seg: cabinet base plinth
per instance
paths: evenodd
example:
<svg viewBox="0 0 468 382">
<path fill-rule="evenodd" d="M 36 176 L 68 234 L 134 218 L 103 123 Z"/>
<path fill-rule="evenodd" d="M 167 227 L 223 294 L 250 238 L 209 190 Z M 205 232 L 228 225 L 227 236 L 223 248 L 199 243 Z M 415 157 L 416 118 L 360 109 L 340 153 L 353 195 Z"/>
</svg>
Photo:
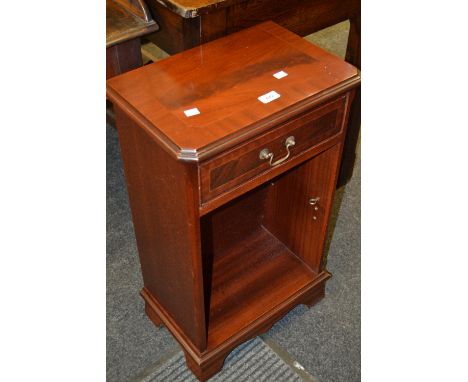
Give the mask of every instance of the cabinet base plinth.
<svg viewBox="0 0 468 382">
<path fill-rule="evenodd" d="M 156 327 L 160 328 L 164 325 L 162 321 L 159 317 L 157 313 L 153 310 L 149 304 L 145 300 L 145 312 L 148 317 L 153 323 Z"/>
<path fill-rule="evenodd" d="M 322 283 L 316 287 L 310 295 L 303 299 L 303 304 L 310 308 L 320 301 L 325 297 L 325 283 Z"/>
<path fill-rule="evenodd" d="M 187 365 L 200 382 L 204 382 L 213 376 L 221 370 L 225 360 L 231 351 L 242 343 L 266 332 L 281 318 L 296 306 L 302 304 L 311 307 L 322 299 L 325 295 L 325 284 L 327 280 L 331 276 L 328 272 L 322 271 L 311 284 L 294 294 L 291 298 L 279 305 L 272 311 L 268 314 L 260 317 L 235 335 L 216 347 L 210 348 L 210 342 L 208 337 L 208 348 L 204 351 L 198 351 L 173 320 L 146 288 L 142 289 L 141 294 L 145 301 L 145 309 L 146 313 L 153 323 L 157 326 L 165 325 L 182 347 L 185 355 Z"/>
<path fill-rule="evenodd" d="M 225 359 L 231 350 L 224 353 L 221 353 L 211 358 L 205 362 L 199 363 L 196 359 L 192 358 L 190 354 L 184 351 L 187 366 L 197 378 L 201 382 L 205 382 L 219 372 L 220 372 L 223 367 Z"/>
</svg>

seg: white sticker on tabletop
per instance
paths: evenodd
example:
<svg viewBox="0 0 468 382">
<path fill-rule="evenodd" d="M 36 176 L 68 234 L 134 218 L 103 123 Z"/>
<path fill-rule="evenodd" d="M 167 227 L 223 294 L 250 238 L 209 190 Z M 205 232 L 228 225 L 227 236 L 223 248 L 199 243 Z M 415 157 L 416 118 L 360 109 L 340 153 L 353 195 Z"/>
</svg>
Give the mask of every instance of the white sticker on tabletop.
<svg viewBox="0 0 468 382">
<path fill-rule="evenodd" d="M 277 99 L 280 98 L 280 94 L 279 94 L 275 91 L 271 91 L 259 97 L 258 96 L 258 100 L 265 104 Z"/>
<path fill-rule="evenodd" d="M 276 78 L 279 79 L 286 77 L 289 74 L 283 71 L 280 71 L 272 75 Z"/>
<path fill-rule="evenodd" d="M 185 110 L 184 113 L 186 116 L 186 117 L 190 117 L 200 114 L 200 112 L 198 108 L 193 108 L 191 109 Z"/>
</svg>

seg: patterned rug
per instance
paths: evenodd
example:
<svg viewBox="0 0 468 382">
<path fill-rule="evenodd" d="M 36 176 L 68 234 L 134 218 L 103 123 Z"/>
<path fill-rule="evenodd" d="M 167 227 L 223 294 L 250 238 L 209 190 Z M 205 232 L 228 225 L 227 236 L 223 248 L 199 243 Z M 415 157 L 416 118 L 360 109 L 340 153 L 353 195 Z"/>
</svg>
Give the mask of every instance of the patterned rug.
<svg viewBox="0 0 468 382">
<path fill-rule="evenodd" d="M 213 382 L 299 382 L 303 381 L 312 382 L 317 382 L 317 380 L 310 376 L 305 371 L 299 364 L 292 362 L 288 362 L 282 358 L 267 344 L 258 337 L 235 349 L 227 358 L 222 371 L 208 381 Z M 160 364 L 147 371 L 146 375 L 137 379 L 140 382 L 196 382 L 198 381 L 186 365 L 184 356 L 182 351 L 179 352 Z"/>
</svg>

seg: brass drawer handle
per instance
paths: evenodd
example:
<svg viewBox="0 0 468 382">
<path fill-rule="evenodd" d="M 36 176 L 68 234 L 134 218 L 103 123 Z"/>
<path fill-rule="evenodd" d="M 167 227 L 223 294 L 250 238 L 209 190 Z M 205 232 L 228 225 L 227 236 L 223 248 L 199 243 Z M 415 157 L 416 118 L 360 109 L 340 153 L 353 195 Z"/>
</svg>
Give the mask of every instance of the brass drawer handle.
<svg viewBox="0 0 468 382">
<path fill-rule="evenodd" d="M 287 138 L 285 142 L 285 146 L 287 151 L 287 155 L 282 158 L 278 159 L 277 161 L 273 162 L 274 154 L 270 152 L 268 148 L 263 149 L 259 154 L 259 158 L 262 160 L 269 159 L 269 162 L 271 166 L 275 166 L 281 163 L 282 163 L 288 159 L 290 155 L 290 151 L 289 148 L 295 145 L 295 140 L 294 136 L 291 136 Z"/>
</svg>

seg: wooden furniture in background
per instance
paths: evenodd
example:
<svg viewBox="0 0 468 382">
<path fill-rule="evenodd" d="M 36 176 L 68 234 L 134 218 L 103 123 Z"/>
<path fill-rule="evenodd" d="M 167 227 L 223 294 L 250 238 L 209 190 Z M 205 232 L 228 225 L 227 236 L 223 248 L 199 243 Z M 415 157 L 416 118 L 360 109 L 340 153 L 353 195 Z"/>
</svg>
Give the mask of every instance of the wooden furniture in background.
<svg viewBox="0 0 468 382">
<path fill-rule="evenodd" d="M 136 68 L 142 65 L 140 37 L 158 30 L 157 24 L 153 21 L 143 0 L 106 0 L 106 79 Z"/>
<path fill-rule="evenodd" d="M 157 325 L 165 324 L 183 348 L 188 366 L 202 382 L 220 370 L 228 353 L 239 344 L 267 330 L 281 317 L 298 304 L 312 305 L 324 296 L 325 281 L 331 276 L 322 265 L 325 239 L 346 131 L 347 118 L 354 91 L 361 81 L 357 69 L 272 22 L 266 22 L 111 79 L 107 83 L 107 95 L 116 108 L 116 119 L 144 283 L 142 292 L 148 316 Z"/>
<path fill-rule="evenodd" d="M 301 36 L 305 36 L 346 20 L 350 20 L 350 30 L 346 55 L 346 60 L 360 69 L 360 0 L 290 0 L 286 1 L 268 0 L 146 0 L 151 11 L 160 26 L 160 31 L 147 37 L 153 42 L 168 53 L 173 54 L 182 51 L 265 21 L 270 20 Z M 343 157 L 339 180 L 339 185 L 344 185 L 352 176 L 356 154 L 356 149 L 360 128 L 360 90 L 358 89 L 352 106 L 350 120 Z"/>
</svg>

